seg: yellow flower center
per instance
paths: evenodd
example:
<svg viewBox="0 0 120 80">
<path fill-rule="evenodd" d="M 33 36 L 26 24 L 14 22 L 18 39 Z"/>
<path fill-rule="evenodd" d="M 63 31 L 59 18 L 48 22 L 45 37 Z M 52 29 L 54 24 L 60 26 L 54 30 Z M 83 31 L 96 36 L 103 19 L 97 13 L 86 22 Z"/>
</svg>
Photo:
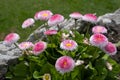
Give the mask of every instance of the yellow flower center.
<svg viewBox="0 0 120 80">
<path fill-rule="evenodd" d="M 102 30 L 102 28 L 98 28 L 97 31 L 97 32 L 101 32 Z"/>
<path fill-rule="evenodd" d="M 22 45 L 25 47 L 26 47 L 29 45 L 27 44 Z"/>
<path fill-rule="evenodd" d="M 97 38 L 98 41 L 101 41 L 101 38 Z"/>
<path fill-rule="evenodd" d="M 42 14 L 42 16 L 47 17 L 48 15 L 49 14 L 46 13 Z"/>
<path fill-rule="evenodd" d="M 50 77 L 50 75 L 49 74 L 45 74 L 44 77 L 44 79 L 42 80 L 51 80 Z"/>
<path fill-rule="evenodd" d="M 49 80 L 49 76 L 47 74 L 45 77 L 45 80 Z"/>
<path fill-rule="evenodd" d="M 64 69 L 67 65 L 67 61 L 64 61 L 63 63 L 63 67 Z"/>
<path fill-rule="evenodd" d="M 67 47 L 71 47 L 73 45 L 71 43 L 67 43 L 66 45 Z"/>
<path fill-rule="evenodd" d="M 62 64 L 64 64 L 64 66 L 68 63 L 66 61 Z"/>
</svg>

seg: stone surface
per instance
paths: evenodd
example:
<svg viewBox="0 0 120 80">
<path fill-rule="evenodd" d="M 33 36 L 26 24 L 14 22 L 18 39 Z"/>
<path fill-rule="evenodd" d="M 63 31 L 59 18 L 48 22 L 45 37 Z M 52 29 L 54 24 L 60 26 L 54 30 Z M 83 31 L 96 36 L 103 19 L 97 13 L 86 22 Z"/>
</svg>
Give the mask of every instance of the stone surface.
<svg viewBox="0 0 120 80">
<path fill-rule="evenodd" d="M 0 80 L 2 80 L 3 75 L 7 72 L 7 69 L 8 65 L 13 64 L 15 64 L 17 62 L 17 58 L 21 55 L 21 51 L 17 48 L 14 46 L 16 45 L 6 46 L 1 42 L 0 43 Z"/>
<path fill-rule="evenodd" d="M 27 41 L 35 42 L 37 40 L 43 38 L 45 38 L 44 32 L 49 28 L 44 24 L 39 27 L 31 34 L 30 35 L 27 39 Z M 72 19 L 68 19 L 70 20 L 65 19 L 62 23 L 59 24 L 60 28 L 63 29 L 71 29 L 74 25 L 74 20 Z M 58 30 L 58 27 L 54 26 L 53 26 L 48 29 L 51 29 Z"/>
<path fill-rule="evenodd" d="M 106 26 L 109 30 L 108 34 L 107 35 L 108 37 L 111 42 L 116 43 L 120 42 L 120 9 L 117 10 L 113 13 L 108 13 L 99 17 L 98 24 Z M 120 62 L 120 46 L 118 46 L 117 49 L 118 51 L 116 55 L 112 56 L 111 57 L 117 61 L 119 64 Z M 110 21 L 106 22 L 105 21 L 106 19 Z"/>
</svg>

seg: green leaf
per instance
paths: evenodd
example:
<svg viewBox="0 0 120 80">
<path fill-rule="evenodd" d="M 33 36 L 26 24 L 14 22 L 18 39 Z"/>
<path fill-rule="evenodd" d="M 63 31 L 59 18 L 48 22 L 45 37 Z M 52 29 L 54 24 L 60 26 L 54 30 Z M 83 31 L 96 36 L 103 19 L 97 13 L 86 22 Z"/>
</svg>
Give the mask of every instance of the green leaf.
<svg viewBox="0 0 120 80">
<path fill-rule="evenodd" d="M 80 67 L 75 67 L 75 69 L 71 72 L 71 76 L 70 76 L 72 80 L 76 80 L 76 79 L 79 74 L 79 77 L 81 77 L 81 73 L 79 73 L 83 71 L 82 70 Z"/>
<path fill-rule="evenodd" d="M 64 51 L 57 50 L 57 53 L 58 51 L 61 55 L 65 56 L 66 54 L 66 52 Z"/>
<path fill-rule="evenodd" d="M 75 71 L 71 73 L 72 80 L 76 80 L 75 79 L 77 76 L 79 72 L 80 71 Z"/>
<path fill-rule="evenodd" d="M 97 71 L 98 72 L 97 77 L 101 78 L 101 80 L 103 80 L 107 77 L 108 71 L 106 68 L 106 61 L 103 59 L 98 59 L 95 63 L 95 67 Z"/>
<path fill-rule="evenodd" d="M 54 44 L 47 44 L 47 47 L 50 48 L 56 48 L 56 45 Z"/>
<path fill-rule="evenodd" d="M 82 53 L 81 56 L 82 59 L 88 58 L 92 58 L 92 55 L 90 55 L 86 53 Z"/>
<path fill-rule="evenodd" d="M 23 55 L 19 57 L 20 62 L 21 61 L 24 60 L 24 56 Z"/>
<path fill-rule="evenodd" d="M 74 31 L 75 37 L 73 37 L 73 41 L 74 39 L 79 45 L 79 43 L 83 43 L 84 35 L 80 34 L 78 31 Z"/>
<path fill-rule="evenodd" d="M 107 60 L 109 57 L 108 53 L 107 55 L 106 53 L 102 58 L 102 59 Z"/>
<path fill-rule="evenodd" d="M 93 75 L 97 75 L 97 70 L 96 72 L 95 66 L 94 68 L 91 62 L 90 61 L 88 65 L 89 67 L 93 72 Z"/>
<path fill-rule="evenodd" d="M 69 55 L 72 57 L 75 57 L 77 55 L 75 54 L 76 52 L 77 51 L 73 51 L 68 54 Z"/>
<path fill-rule="evenodd" d="M 85 47 L 81 52 L 85 52 L 88 48 L 89 47 Z"/>
<path fill-rule="evenodd" d="M 5 74 L 7 80 L 8 79 L 12 79 L 13 78 L 13 74 L 12 76 L 11 72 L 7 72 L 6 76 Z"/>
<path fill-rule="evenodd" d="M 10 80 L 29 80 L 31 79 L 26 79 L 26 77 L 14 77 Z"/>
<path fill-rule="evenodd" d="M 14 72 L 13 72 L 15 76 L 27 77 L 26 76 L 28 70 L 28 67 L 26 66 L 24 62 L 22 62 L 18 64 L 14 67 Z"/>
</svg>

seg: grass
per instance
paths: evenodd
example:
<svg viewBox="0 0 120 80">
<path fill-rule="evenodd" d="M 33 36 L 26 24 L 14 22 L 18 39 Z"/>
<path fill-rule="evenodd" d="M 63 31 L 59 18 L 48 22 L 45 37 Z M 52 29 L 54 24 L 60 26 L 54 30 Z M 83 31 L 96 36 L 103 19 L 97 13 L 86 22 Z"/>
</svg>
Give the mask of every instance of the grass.
<svg viewBox="0 0 120 80">
<path fill-rule="evenodd" d="M 22 22 L 26 19 L 34 16 L 34 14 L 38 11 L 46 9 L 50 10 L 54 13 L 59 13 L 65 16 L 65 18 L 68 18 L 70 13 L 77 11 L 83 14 L 88 13 L 97 13 L 97 16 L 102 15 L 106 13 L 114 12 L 114 11 L 120 7 L 119 5 L 120 1 L 120 0 L 1 0 L 0 3 L 0 40 L 3 40 L 6 35 L 11 32 L 15 32 L 19 34 L 21 37 L 20 41 L 24 41 L 27 38 L 31 31 L 29 30 L 31 29 L 22 29 L 21 26 Z M 42 24 L 44 23 L 40 21 L 35 24 L 38 26 L 34 27 L 33 26 L 33 31 L 34 30 Z"/>
</svg>

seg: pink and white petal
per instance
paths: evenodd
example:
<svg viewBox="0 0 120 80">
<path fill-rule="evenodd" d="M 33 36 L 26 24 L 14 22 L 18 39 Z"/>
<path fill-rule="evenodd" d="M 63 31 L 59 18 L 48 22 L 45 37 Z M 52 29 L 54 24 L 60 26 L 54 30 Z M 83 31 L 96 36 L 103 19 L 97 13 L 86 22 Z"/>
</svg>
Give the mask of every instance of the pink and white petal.
<svg viewBox="0 0 120 80">
<path fill-rule="evenodd" d="M 48 21 L 48 25 L 51 26 L 55 26 L 64 21 L 64 17 L 63 16 L 59 14 L 56 14 L 52 16 Z"/>
<path fill-rule="evenodd" d="M 20 38 L 20 36 L 16 33 L 9 33 L 5 38 L 3 42 L 3 44 L 8 45 L 10 45 L 17 42 Z"/>
<path fill-rule="evenodd" d="M 74 12 L 69 15 L 70 17 L 75 19 L 79 19 L 83 17 L 83 15 L 78 12 Z"/>
<path fill-rule="evenodd" d="M 36 21 L 32 18 L 29 18 L 25 20 L 22 25 L 22 28 L 26 28 L 32 26 L 35 22 Z"/>
</svg>

